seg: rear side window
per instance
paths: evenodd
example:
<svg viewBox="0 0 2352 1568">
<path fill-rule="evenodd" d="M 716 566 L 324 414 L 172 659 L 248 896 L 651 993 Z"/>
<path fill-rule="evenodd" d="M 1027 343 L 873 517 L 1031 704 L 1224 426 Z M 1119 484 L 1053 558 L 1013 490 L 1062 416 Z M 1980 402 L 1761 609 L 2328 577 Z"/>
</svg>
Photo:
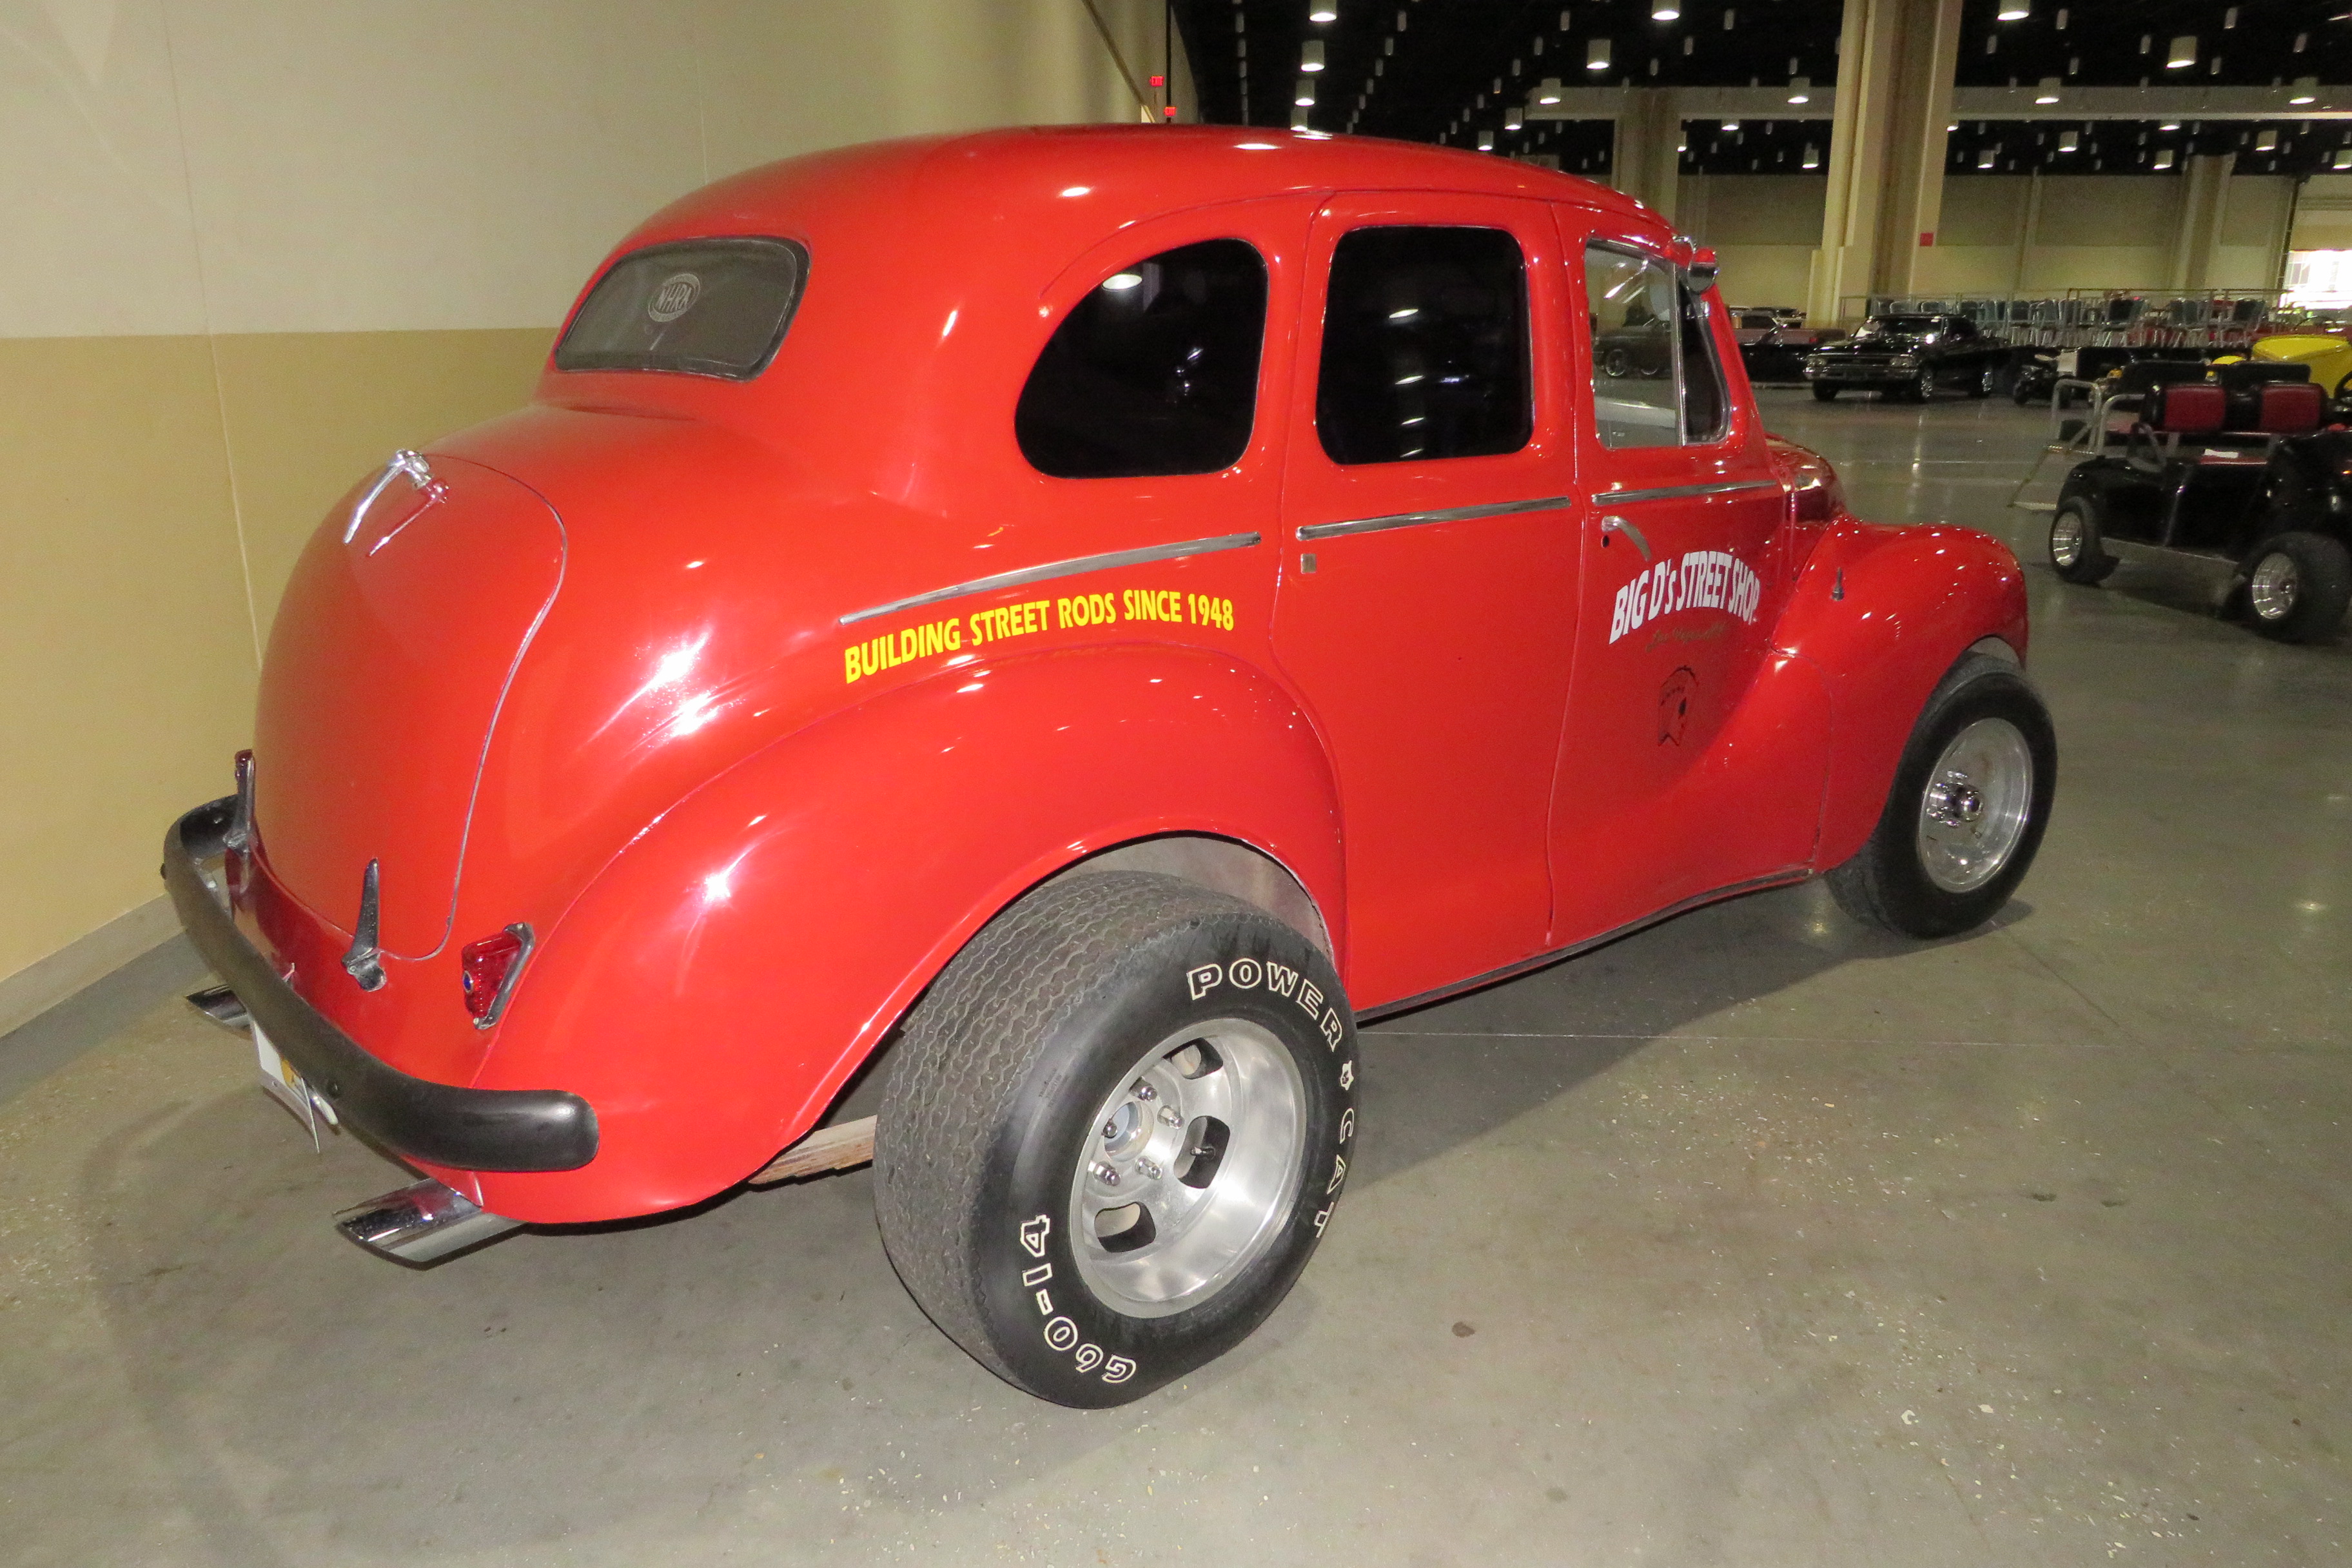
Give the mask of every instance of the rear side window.
<svg viewBox="0 0 2352 1568">
<path fill-rule="evenodd" d="M 1704 295 L 1693 290 L 1679 270 L 1661 258 L 1596 244 L 1586 250 L 1585 271 L 1592 342 L 1592 377 L 1597 430 L 1604 445 L 1616 447 L 1705 444 L 1719 439 L 1728 427 L 1726 386 L 1707 326 Z"/>
<path fill-rule="evenodd" d="M 1525 446 L 1532 433 L 1531 362 L 1525 264 L 1518 244 L 1507 231 L 1468 227 L 1394 226 L 1358 229 L 1342 237 L 1334 252 L 1326 309 L 1316 415 L 1320 443 L 1332 460 L 1344 466 L 1509 453 Z"/>
<path fill-rule="evenodd" d="M 1260 253 L 1243 240 L 1220 238 L 1163 252 L 1114 273 L 1079 302 L 1055 331 L 1025 383 L 1015 411 L 1015 436 L 1025 458 L 1041 472 L 1061 478 L 1149 477 L 1218 471 L 1238 462 L 1251 439 L 1267 296 L 1267 271 Z"/>
<path fill-rule="evenodd" d="M 561 371 L 613 370 L 660 371 L 748 380 L 765 369 L 783 340 L 805 282 L 809 258 L 796 242 L 769 238 L 724 238 L 656 246 L 633 253 L 615 264 L 595 286 L 555 350 L 554 365 Z"/>
</svg>

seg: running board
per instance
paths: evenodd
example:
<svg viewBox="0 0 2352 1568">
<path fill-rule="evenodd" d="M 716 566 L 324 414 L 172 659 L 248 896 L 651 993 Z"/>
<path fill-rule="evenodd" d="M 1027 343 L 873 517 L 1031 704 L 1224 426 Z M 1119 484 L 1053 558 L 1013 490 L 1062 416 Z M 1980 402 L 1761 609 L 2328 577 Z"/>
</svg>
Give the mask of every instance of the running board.
<svg viewBox="0 0 2352 1568">
<path fill-rule="evenodd" d="M 748 1180 L 747 1185 L 758 1187 L 869 1163 L 874 1156 L 876 1118 L 871 1116 L 841 1124 L 817 1129 L 790 1147 Z"/>
</svg>

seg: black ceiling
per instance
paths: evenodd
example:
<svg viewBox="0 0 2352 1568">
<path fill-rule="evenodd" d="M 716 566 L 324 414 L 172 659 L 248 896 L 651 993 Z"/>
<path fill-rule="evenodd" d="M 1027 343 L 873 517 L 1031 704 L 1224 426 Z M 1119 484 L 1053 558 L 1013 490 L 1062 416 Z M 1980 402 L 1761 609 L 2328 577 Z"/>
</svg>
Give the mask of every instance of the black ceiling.
<svg viewBox="0 0 2352 1568">
<path fill-rule="evenodd" d="M 1323 42 L 1328 68 L 1313 76 L 1312 129 L 1475 146 L 1491 137 L 1497 152 L 1557 157 L 1569 172 L 1606 173 L 1611 135 L 1605 122 L 1532 122 L 1512 132 L 1504 119 L 1546 77 L 1574 86 L 1775 86 L 1802 75 L 1819 89 L 1834 85 L 1842 0 L 1743 0 L 1687 4 L 1675 20 L 1654 19 L 1654 0 L 1171 0 L 1193 64 L 1202 119 L 1218 123 L 1290 124 L 1304 42 Z M 2031 0 L 2023 19 L 1998 20 L 2020 0 L 1966 0 L 1956 80 L 1961 87 L 2030 85 L 2050 76 L 2074 85 L 2272 85 L 2308 75 L 2331 85 L 2352 81 L 2352 0 L 2077 0 L 2066 5 Z M 1978 173 L 1985 148 L 2000 143 L 1992 171 L 2158 172 L 2157 153 L 2170 143 L 2178 169 L 2187 151 L 2237 151 L 2244 172 L 2304 173 L 2329 165 L 2343 140 L 2333 126 L 2281 126 L 2276 152 L 2253 152 L 2258 128 L 2215 126 L 2165 133 L 2155 121 L 2078 127 L 2076 153 L 2057 152 L 2058 125 L 1962 126 L 1948 165 L 1955 173 Z M 1729 133 L 1713 121 L 1688 124 L 1684 168 L 1694 173 L 1798 173 L 1808 143 L 1826 152 L 1827 121 L 1749 121 Z M 2168 69 L 2171 38 L 2196 37 L 2195 64 Z M 1608 68 L 1588 68 L 1591 46 L 1607 39 Z M 1310 23 L 1310 10 L 1336 11 L 1330 23 Z"/>
</svg>

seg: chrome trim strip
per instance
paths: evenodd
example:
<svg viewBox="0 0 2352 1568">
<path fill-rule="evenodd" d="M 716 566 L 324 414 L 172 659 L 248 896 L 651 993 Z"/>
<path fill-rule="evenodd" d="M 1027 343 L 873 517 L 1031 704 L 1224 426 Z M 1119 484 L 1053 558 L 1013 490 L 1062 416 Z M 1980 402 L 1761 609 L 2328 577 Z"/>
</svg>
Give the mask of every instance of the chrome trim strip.
<svg viewBox="0 0 2352 1568">
<path fill-rule="evenodd" d="M 1572 505 L 1574 497 L 1558 496 L 1524 500 L 1454 508 L 1301 526 L 1296 530 L 1296 538 L 1304 542 L 1414 526 L 1559 509 Z"/>
<path fill-rule="evenodd" d="M 1263 542 L 1261 533 L 1247 532 L 1080 557 L 991 575 L 924 593 L 838 616 L 837 624 L 845 626 L 959 597 L 1024 585 L 1061 577 L 1254 546 Z"/>
<path fill-rule="evenodd" d="M 1639 489 L 1622 489 L 1595 493 L 1591 498 L 1592 504 L 1598 506 L 1698 497 L 1760 489 L 1779 489 L 1783 488 L 1777 480 L 1756 480 L 1715 482 Z"/>
</svg>

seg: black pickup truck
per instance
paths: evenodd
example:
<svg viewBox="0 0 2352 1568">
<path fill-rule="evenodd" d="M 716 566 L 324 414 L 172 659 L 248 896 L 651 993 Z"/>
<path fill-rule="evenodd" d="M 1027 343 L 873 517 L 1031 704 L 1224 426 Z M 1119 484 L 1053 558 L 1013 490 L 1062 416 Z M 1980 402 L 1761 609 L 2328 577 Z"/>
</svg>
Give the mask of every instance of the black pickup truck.
<svg viewBox="0 0 2352 1568">
<path fill-rule="evenodd" d="M 2010 354 L 2006 345 L 1981 335 L 1974 323 L 1964 317 L 1947 314 L 1893 314 L 1872 317 L 1846 341 L 1820 347 L 1807 356 L 1803 372 L 1818 401 L 1831 401 L 1843 390 L 1880 390 L 1893 396 L 1923 403 L 1937 388 L 1956 390 L 1979 398 L 1990 393 Z"/>
</svg>

